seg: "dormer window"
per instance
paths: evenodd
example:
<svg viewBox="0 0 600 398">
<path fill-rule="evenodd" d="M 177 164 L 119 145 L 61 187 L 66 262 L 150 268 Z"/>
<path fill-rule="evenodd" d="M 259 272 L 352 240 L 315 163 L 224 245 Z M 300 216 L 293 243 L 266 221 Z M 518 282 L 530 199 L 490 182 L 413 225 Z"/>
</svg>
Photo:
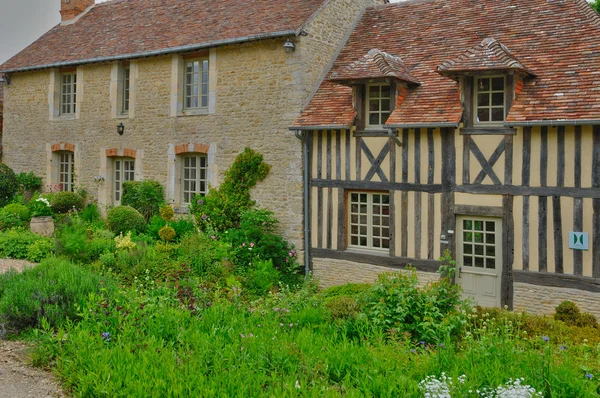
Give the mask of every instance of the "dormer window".
<svg viewBox="0 0 600 398">
<path fill-rule="evenodd" d="M 383 125 L 390 116 L 392 96 L 391 93 L 391 88 L 390 84 L 368 84 L 367 87 L 366 110 L 367 118 L 366 129 L 372 129 L 377 128 L 381 129 Z"/>
<path fill-rule="evenodd" d="M 502 125 L 505 119 L 505 95 L 506 89 L 505 80 L 505 76 L 494 76 L 490 77 L 475 77 L 475 100 L 474 104 L 475 124 L 490 125 Z"/>
</svg>

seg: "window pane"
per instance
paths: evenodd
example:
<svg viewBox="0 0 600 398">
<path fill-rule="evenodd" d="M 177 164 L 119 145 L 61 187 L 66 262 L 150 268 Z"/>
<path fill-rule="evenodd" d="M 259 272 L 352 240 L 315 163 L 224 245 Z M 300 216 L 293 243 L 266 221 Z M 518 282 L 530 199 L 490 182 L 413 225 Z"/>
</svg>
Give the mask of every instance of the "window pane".
<svg viewBox="0 0 600 398">
<path fill-rule="evenodd" d="M 486 256 L 491 257 L 495 257 L 495 246 L 486 246 Z"/>
<path fill-rule="evenodd" d="M 492 96 L 492 105 L 495 106 L 503 106 L 504 104 L 504 93 L 502 92 L 498 93 L 493 93 Z"/>
<path fill-rule="evenodd" d="M 504 78 L 502 77 L 497 77 L 492 79 L 492 90 L 496 91 L 497 90 L 504 90 Z"/>
<path fill-rule="evenodd" d="M 381 110 L 384 111 L 389 112 L 390 110 L 391 101 L 389 100 L 382 100 L 381 103 Z"/>
<path fill-rule="evenodd" d="M 480 93 L 478 94 L 477 105 L 480 106 L 489 106 L 489 94 L 487 93 Z"/>
<path fill-rule="evenodd" d="M 490 221 L 487 221 L 486 224 L 486 231 L 489 231 L 494 232 L 495 230 L 495 223 Z"/>
<path fill-rule="evenodd" d="M 470 244 L 464 244 L 463 246 L 463 250 L 464 254 L 473 254 L 472 251 L 472 245 Z"/>
<path fill-rule="evenodd" d="M 474 236 L 474 242 L 477 243 L 483 243 L 483 233 L 475 233 Z"/>
<path fill-rule="evenodd" d="M 465 232 L 463 235 L 463 240 L 466 242 L 472 242 L 473 240 L 473 234 L 470 232 Z"/>
<path fill-rule="evenodd" d="M 483 246 L 479 245 L 475 245 L 475 254 L 477 255 L 481 255 L 485 254 L 483 252 Z"/>
<path fill-rule="evenodd" d="M 369 110 L 371 111 L 375 111 L 375 112 L 379 111 L 379 104 L 380 104 L 379 100 L 372 100 L 372 98 L 369 102 Z"/>
<path fill-rule="evenodd" d="M 483 222 L 481 221 L 475 221 L 474 225 L 475 225 L 474 229 L 477 231 L 483 231 Z"/>
<path fill-rule="evenodd" d="M 490 89 L 490 79 L 488 78 L 479 78 L 478 81 L 478 90 L 481 91 L 489 91 Z"/>
<path fill-rule="evenodd" d="M 389 85 L 385 85 L 381 86 L 381 97 L 384 98 L 390 98 L 391 94 L 391 90 Z"/>
<path fill-rule="evenodd" d="M 467 266 L 472 266 L 473 264 L 472 259 L 473 258 L 469 256 L 465 256 L 463 259 L 464 265 Z"/>
<path fill-rule="evenodd" d="M 489 259 L 486 259 L 486 268 L 491 269 L 495 269 L 495 259 L 491 258 L 487 258 Z"/>
<path fill-rule="evenodd" d="M 369 124 L 372 125 L 380 125 L 379 113 L 371 113 L 369 116 Z"/>
<path fill-rule="evenodd" d="M 475 267 L 482 268 L 484 267 L 484 259 L 480 257 L 475 257 Z"/>
<path fill-rule="evenodd" d="M 463 223 L 463 228 L 466 230 L 471 230 L 472 228 L 472 221 L 470 220 L 464 220 Z"/>
<path fill-rule="evenodd" d="M 503 121 L 504 119 L 504 109 L 502 108 L 493 108 L 492 111 L 492 121 Z"/>
<path fill-rule="evenodd" d="M 379 97 L 380 91 L 380 86 L 370 86 L 369 91 L 369 97 Z"/>
<path fill-rule="evenodd" d="M 490 121 L 490 112 L 488 108 L 479 108 L 477 114 L 478 121 L 482 122 L 486 122 Z"/>
<path fill-rule="evenodd" d="M 486 243 L 491 244 L 495 244 L 495 234 L 486 234 Z"/>
</svg>

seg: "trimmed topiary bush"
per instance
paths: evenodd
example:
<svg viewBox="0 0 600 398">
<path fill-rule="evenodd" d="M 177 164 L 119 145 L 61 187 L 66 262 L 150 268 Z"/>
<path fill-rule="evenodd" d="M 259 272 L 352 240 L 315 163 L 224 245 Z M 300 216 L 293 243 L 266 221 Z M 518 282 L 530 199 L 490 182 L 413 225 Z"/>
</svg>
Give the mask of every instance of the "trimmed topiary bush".
<svg viewBox="0 0 600 398">
<path fill-rule="evenodd" d="M 52 195 L 50 201 L 52 210 L 56 213 L 61 214 L 67 213 L 73 210 L 80 211 L 84 206 L 84 201 L 82 197 L 74 192 L 65 191 L 63 192 L 58 192 Z"/>
<path fill-rule="evenodd" d="M 147 223 L 152 216 L 157 215 L 161 206 L 164 202 L 164 188 L 159 182 L 152 180 L 144 180 L 142 181 L 128 181 L 123 183 L 123 194 L 121 200 L 121 204 L 125 206 L 130 206 L 138 210 L 143 216 Z"/>
<path fill-rule="evenodd" d="M 570 301 L 563 301 L 556 307 L 554 317 L 555 320 L 559 320 L 570 326 L 598 328 L 598 323 L 596 318 L 593 314 L 587 313 L 582 313 L 577 305 Z"/>
<path fill-rule="evenodd" d="M 2 207 L 9 203 L 15 194 L 18 192 L 19 186 L 16 175 L 12 169 L 3 163 L 0 163 L 0 207 Z"/>
<path fill-rule="evenodd" d="M 145 229 L 146 225 L 144 218 L 139 211 L 130 206 L 120 206 L 113 208 L 108 212 L 107 219 L 109 229 L 116 234 L 125 233 L 131 231 L 141 232 Z"/>
</svg>

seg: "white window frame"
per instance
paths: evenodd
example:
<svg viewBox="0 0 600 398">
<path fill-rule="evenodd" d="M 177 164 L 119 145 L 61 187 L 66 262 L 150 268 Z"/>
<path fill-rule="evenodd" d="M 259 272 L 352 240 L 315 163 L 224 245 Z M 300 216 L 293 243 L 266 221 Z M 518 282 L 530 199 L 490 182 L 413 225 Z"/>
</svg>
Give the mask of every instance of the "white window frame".
<svg viewBox="0 0 600 398">
<path fill-rule="evenodd" d="M 347 223 L 348 228 L 347 232 L 348 246 L 349 249 L 385 252 L 389 253 L 390 243 L 390 221 L 393 216 L 390 212 L 390 192 L 349 191 L 348 196 Z M 383 198 L 387 197 L 387 201 Z"/>
<path fill-rule="evenodd" d="M 199 58 L 191 58 L 183 60 L 183 110 L 187 110 L 208 109 L 209 103 L 209 78 L 210 64 L 208 56 Z M 190 71 L 190 65 L 193 70 Z"/>
<path fill-rule="evenodd" d="M 123 191 L 123 182 L 130 181 L 135 181 L 135 165 L 136 159 L 128 157 L 114 157 L 113 160 L 113 198 L 115 205 L 120 205 L 121 200 Z"/>
<path fill-rule="evenodd" d="M 366 85 L 365 102 L 365 125 L 367 129 L 381 129 L 391 114 L 392 100 L 392 86 L 388 83 L 373 83 Z M 371 100 L 378 100 L 378 110 L 374 111 L 370 109 Z M 370 118 L 372 114 L 377 114 L 380 123 L 376 124 L 370 123 Z M 379 87 L 379 95 L 376 97 L 371 97 L 371 87 Z M 389 97 L 384 97 L 382 94 L 382 87 L 389 87 Z M 386 100 L 388 104 L 388 108 L 386 111 L 383 106 Z M 385 114 L 389 115 L 384 118 Z"/>
<path fill-rule="evenodd" d="M 128 64 L 124 64 L 122 67 L 122 80 L 120 90 L 121 101 L 120 106 L 120 111 L 122 115 L 128 115 L 130 110 L 131 100 L 130 102 L 131 88 L 131 66 Z"/>
<path fill-rule="evenodd" d="M 196 153 L 186 153 L 179 155 L 181 166 L 180 174 L 181 196 L 181 204 L 188 205 L 195 194 L 201 194 L 205 195 L 208 191 L 208 157 L 206 154 Z M 195 163 L 195 166 L 192 166 L 192 159 Z M 186 176 L 186 170 L 188 173 Z"/>
<path fill-rule="evenodd" d="M 77 106 L 77 71 L 60 72 L 60 92 L 59 115 L 75 115 Z"/>
<path fill-rule="evenodd" d="M 489 76 L 475 76 L 474 81 L 473 113 L 474 125 L 485 126 L 503 126 L 506 116 L 506 94 L 507 88 L 505 75 L 491 75 Z M 502 109 L 502 120 L 492 121 L 493 120 L 479 121 L 478 113 L 479 109 L 489 109 L 489 117 L 491 120 L 493 109 Z M 503 78 L 503 90 L 493 90 L 492 85 L 492 80 L 498 78 Z M 502 93 L 502 106 L 498 105 L 492 105 L 493 94 L 498 94 Z M 487 94 L 489 101 L 488 105 L 479 106 L 479 94 Z M 484 79 L 489 80 L 489 90 L 480 91 L 480 81 Z"/>
<path fill-rule="evenodd" d="M 57 153 L 58 161 L 58 183 L 60 186 L 62 191 L 67 191 L 74 192 L 74 163 L 75 165 L 74 157 L 74 153 L 69 151 L 62 151 Z"/>
</svg>

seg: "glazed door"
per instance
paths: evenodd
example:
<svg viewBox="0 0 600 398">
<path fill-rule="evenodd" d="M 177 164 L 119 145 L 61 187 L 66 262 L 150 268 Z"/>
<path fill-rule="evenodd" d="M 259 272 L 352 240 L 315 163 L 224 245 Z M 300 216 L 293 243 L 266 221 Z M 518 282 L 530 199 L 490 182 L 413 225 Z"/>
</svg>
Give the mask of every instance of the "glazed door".
<svg viewBox="0 0 600 398">
<path fill-rule="evenodd" d="M 479 305 L 487 307 L 501 307 L 501 301 L 502 249 L 502 220 L 498 218 L 467 216 L 457 216 L 457 283 L 462 286 L 465 297 L 470 297 Z"/>
</svg>

